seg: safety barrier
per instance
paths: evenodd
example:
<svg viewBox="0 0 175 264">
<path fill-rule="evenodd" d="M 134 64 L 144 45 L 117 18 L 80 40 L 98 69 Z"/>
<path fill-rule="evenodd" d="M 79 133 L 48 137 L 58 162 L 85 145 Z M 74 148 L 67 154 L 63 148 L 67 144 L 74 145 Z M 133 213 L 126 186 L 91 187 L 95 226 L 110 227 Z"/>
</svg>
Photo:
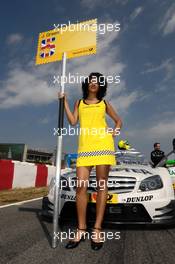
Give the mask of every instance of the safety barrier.
<svg viewBox="0 0 175 264">
<path fill-rule="evenodd" d="M 0 190 L 3 190 L 17 188 L 38 187 L 48 186 L 50 180 L 55 174 L 56 167 L 51 165 L 40 164 L 34 163 L 23 162 L 11 160 L 0 160 Z"/>
</svg>

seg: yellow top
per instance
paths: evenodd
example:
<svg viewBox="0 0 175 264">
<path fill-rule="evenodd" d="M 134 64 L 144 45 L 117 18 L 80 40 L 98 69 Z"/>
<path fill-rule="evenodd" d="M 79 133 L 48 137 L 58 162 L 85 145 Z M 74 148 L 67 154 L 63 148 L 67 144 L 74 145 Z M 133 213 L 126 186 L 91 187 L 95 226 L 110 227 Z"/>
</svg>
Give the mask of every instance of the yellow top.
<svg viewBox="0 0 175 264">
<path fill-rule="evenodd" d="M 106 131 L 108 126 L 106 122 L 105 116 L 106 110 L 106 104 L 104 100 L 100 100 L 100 101 L 94 104 L 88 104 L 82 99 L 80 102 L 78 112 L 79 110 L 79 117 L 80 127 L 79 131 L 78 150 L 77 166 L 88 166 L 93 165 L 108 164 L 115 165 L 116 163 L 115 154 L 114 156 L 115 149 L 114 140 L 112 135 Z"/>
</svg>

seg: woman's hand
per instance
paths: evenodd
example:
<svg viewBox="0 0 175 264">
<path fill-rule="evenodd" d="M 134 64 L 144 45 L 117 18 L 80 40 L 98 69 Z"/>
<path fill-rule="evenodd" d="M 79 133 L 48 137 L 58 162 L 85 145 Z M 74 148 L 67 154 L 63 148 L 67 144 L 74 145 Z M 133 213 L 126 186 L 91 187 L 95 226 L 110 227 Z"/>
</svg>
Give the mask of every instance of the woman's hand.
<svg viewBox="0 0 175 264">
<path fill-rule="evenodd" d="M 58 92 L 58 99 L 64 97 L 64 100 L 67 101 L 67 93 Z"/>
<path fill-rule="evenodd" d="M 77 121 L 78 115 L 78 109 L 77 105 L 78 103 L 78 99 L 77 102 L 75 105 L 73 114 L 71 111 L 69 107 L 69 104 L 67 100 L 67 93 L 59 92 L 58 93 L 58 101 L 60 98 L 64 98 L 64 104 L 65 110 L 68 120 L 71 125 L 75 125 Z"/>
</svg>

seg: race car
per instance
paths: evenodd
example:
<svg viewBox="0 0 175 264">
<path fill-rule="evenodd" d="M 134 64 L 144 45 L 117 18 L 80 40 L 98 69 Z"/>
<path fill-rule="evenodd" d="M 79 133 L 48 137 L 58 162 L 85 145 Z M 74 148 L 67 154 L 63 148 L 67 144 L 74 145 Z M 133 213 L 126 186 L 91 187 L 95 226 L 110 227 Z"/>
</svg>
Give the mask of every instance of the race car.
<svg viewBox="0 0 175 264">
<path fill-rule="evenodd" d="M 169 160 L 166 161 L 166 166 L 171 177 L 172 182 L 174 191 L 175 191 L 175 160 L 173 159 Z"/>
<path fill-rule="evenodd" d="M 124 224 L 175 224 L 175 198 L 172 179 L 168 169 L 164 166 L 167 159 L 167 155 L 162 163 L 153 168 L 150 163 L 146 161 L 144 155 L 132 148 L 122 149 L 121 147 L 116 153 L 116 165 L 110 167 L 110 170 L 108 180 L 108 194 L 103 223 Z M 59 204 L 60 202 L 59 222 L 62 223 L 66 220 L 72 221 L 77 219 L 76 208 L 76 168 L 67 168 L 61 171 L 60 191 Z M 87 214 L 87 222 L 94 222 L 95 218 L 96 208 L 97 186 L 96 181 L 95 167 L 91 170 L 87 192 L 88 199 Z M 48 195 L 43 198 L 42 209 L 42 216 L 52 219 L 53 215 L 54 203 L 55 177 L 53 177 L 50 183 Z M 175 151 L 175 145 L 171 153 Z"/>
</svg>

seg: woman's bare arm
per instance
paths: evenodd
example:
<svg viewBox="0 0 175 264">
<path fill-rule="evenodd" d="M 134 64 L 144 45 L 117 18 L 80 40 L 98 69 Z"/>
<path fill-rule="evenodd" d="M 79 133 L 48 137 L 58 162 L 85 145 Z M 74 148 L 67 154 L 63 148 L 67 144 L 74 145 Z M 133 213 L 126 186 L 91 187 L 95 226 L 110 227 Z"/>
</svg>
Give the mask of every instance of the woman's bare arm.
<svg viewBox="0 0 175 264">
<path fill-rule="evenodd" d="M 75 104 L 74 105 L 74 109 L 73 114 L 71 111 L 69 107 L 69 106 L 66 94 L 64 93 L 58 93 L 59 97 L 63 97 L 64 95 L 64 104 L 65 110 L 67 117 L 68 120 L 70 124 L 74 126 L 75 125 L 77 124 L 78 120 L 78 104 L 79 100 L 76 100 Z"/>
<path fill-rule="evenodd" d="M 121 128 L 123 124 L 121 119 L 118 114 L 117 114 L 115 110 L 110 103 L 106 101 L 106 106 L 107 104 L 106 109 L 106 113 L 112 118 L 115 123 L 115 126 L 113 130 L 119 131 Z"/>
</svg>

